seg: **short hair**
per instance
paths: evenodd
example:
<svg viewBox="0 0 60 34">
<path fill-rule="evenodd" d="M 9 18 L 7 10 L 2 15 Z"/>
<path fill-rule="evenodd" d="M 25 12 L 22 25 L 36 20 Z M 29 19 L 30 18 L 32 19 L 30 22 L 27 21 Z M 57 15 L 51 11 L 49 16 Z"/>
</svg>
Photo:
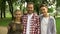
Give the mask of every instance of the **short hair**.
<svg viewBox="0 0 60 34">
<path fill-rule="evenodd" d="M 39 8 L 44 7 L 48 8 L 49 7 L 45 4 L 41 4 L 39 7 Z"/>
<path fill-rule="evenodd" d="M 29 2 L 28 1 L 27 6 L 31 4 L 34 5 L 34 3 L 33 2 Z"/>
</svg>

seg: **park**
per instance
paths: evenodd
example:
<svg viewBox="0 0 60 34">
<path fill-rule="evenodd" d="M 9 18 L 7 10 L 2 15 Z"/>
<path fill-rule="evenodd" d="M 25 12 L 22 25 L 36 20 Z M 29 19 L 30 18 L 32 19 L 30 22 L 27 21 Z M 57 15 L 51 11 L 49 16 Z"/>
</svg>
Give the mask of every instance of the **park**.
<svg viewBox="0 0 60 34">
<path fill-rule="evenodd" d="M 17 9 L 21 10 L 23 13 L 23 15 L 26 11 L 26 6 L 28 2 L 33 2 L 34 4 L 35 9 L 34 7 L 35 10 L 34 11 L 39 15 L 40 14 L 39 9 L 39 7 L 38 6 L 42 3 L 46 3 L 48 5 L 50 16 L 51 14 L 54 18 L 55 16 L 56 24 L 56 30 L 57 34 L 60 34 L 60 0 L 0 0 L 0 34 L 7 34 L 7 29 L 8 25 L 11 21 L 12 19 L 13 21 L 13 12 Z"/>
</svg>

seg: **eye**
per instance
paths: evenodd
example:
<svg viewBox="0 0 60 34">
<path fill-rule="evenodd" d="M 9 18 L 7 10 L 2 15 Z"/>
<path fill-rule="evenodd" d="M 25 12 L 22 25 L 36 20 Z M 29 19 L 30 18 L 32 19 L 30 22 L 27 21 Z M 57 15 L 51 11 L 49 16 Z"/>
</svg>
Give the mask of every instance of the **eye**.
<svg viewBox="0 0 60 34">
<path fill-rule="evenodd" d="M 20 14 L 14 14 L 17 15 L 22 15 Z"/>
<path fill-rule="evenodd" d="M 41 9 L 44 10 L 46 9 Z"/>
</svg>

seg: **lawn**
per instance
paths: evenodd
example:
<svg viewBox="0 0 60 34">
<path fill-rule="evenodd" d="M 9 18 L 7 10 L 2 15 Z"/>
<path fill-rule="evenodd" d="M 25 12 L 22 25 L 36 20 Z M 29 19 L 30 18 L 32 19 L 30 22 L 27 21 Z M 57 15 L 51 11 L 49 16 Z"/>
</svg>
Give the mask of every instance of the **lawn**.
<svg viewBox="0 0 60 34">
<path fill-rule="evenodd" d="M 57 34 L 60 34 L 60 18 L 56 18 L 56 22 Z"/>
<path fill-rule="evenodd" d="M 6 26 L 11 22 L 11 18 L 7 18 L 3 19 L 0 19 L 0 26 Z"/>
<path fill-rule="evenodd" d="M 8 26 L 9 22 L 10 24 L 11 18 L 7 18 L 5 19 L 0 19 L 0 26 Z M 57 30 L 57 34 L 60 34 L 60 18 L 56 18 L 56 24 Z"/>
</svg>

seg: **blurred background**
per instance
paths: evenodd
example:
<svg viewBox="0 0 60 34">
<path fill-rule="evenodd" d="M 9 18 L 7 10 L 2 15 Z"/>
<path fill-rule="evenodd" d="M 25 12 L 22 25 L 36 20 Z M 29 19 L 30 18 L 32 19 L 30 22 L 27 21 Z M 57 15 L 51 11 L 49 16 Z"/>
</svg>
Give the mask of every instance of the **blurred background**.
<svg viewBox="0 0 60 34">
<path fill-rule="evenodd" d="M 10 22 L 13 18 L 13 12 L 17 9 L 21 10 L 23 13 L 23 15 L 26 11 L 26 6 L 28 2 L 33 2 L 34 4 L 35 9 L 34 7 L 35 10 L 34 10 L 38 15 L 42 13 L 39 11 L 39 5 L 43 3 L 47 4 L 48 5 L 48 9 L 51 16 L 52 15 L 54 18 L 55 16 L 56 22 L 57 34 L 60 34 L 60 0 L 0 0 L 0 34 L 7 34 L 7 27 Z"/>
</svg>

